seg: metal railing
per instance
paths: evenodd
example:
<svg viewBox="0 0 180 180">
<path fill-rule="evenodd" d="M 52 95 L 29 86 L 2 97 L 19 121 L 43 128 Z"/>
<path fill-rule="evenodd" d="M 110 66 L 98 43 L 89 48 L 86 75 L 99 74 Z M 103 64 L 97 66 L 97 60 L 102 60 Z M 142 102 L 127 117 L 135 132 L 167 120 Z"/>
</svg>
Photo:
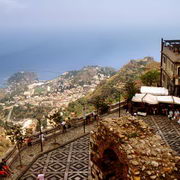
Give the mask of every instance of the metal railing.
<svg viewBox="0 0 180 180">
<path fill-rule="evenodd" d="M 85 121 L 87 123 L 85 124 L 90 124 L 97 120 L 95 117 L 97 116 L 97 114 L 93 112 L 85 115 L 87 116 L 85 117 L 90 116 L 90 118 L 87 122 L 83 117 L 71 119 L 71 128 L 68 129 L 72 129 L 83 126 Z M 6 159 L 9 166 L 11 166 L 16 159 L 17 159 L 18 155 L 18 150 L 16 146 L 13 147 L 7 152 L 4 158 Z M 46 139 L 51 139 L 53 137 L 63 133 L 62 128 L 58 127 L 54 128 L 53 128 L 46 130 L 42 131 L 42 132 L 45 136 Z M 40 143 L 40 139 L 39 137 L 40 133 L 36 133 L 31 136 L 32 141 L 32 145 L 34 145 Z M 107 114 L 113 113 L 117 111 L 118 111 L 119 107 L 119 103 L 114 103 L 116 104 L 112 104 L 109 108 L 109 112 L 108 110 Z M 23 144 L 20 150 L 21 152 L 27 148 L 28 148 L 27 143 Z M 121 108 L 124 104 L 125 106 L 125 102 L 121 102 L 120 104 Z"/>
</svg>

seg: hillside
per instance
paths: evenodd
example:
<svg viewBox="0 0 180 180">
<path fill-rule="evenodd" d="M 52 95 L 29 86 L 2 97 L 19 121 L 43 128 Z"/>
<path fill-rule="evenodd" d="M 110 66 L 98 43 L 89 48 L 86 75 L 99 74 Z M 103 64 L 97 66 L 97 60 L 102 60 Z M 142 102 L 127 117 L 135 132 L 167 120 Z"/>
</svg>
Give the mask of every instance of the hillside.
<svg viewBox="0 0 180 180">
<path fill-rule="evenodd" d="M 146 72 L 150 70 L 155 69 L 159 70 L 160 64 L 151 57 L 146 57 L 142 59 L 132 60 L 131 60 L 125 65 L 113 76 L 107 80 L 103 83 L 98 86 L 97 87 L 95 91 L 88 96 L 89 99 L 93 98 L 100 95 L 103 95 L 106 89 L 118 86 L 119 87 L 123 87 L 125 83 L 129 81 L 130 80 L 135 81 L 139 81 L 139 77 Z"/>
<path fill-rule="evenodd" d="M 70 102 L 75 101 L 80 98 L 93 91 L 100 82 L 108 78 L 117 72 L 114 69 L 109 67 L 92 66 L 88 66 L 79 70 L 66 72 L 61 75 L 53 80 L 43 81 L 38 81 L 34 73 L 16 73 L 9 79 L 10 87 L 7 88 L 7 94 L 5 98 L 1 99 L 0 103 L 1 107 L 0 112 L 5 119 L 8 114 L 13 107 L 11 115 L 11 119 L 16 120 L 14 121 L 19 121 L 25 118 L 32 118 L 33 112 L 36 107 L 42 106 L 48 113 L 51 109 L 55 108 L 59 108 L 66 107 Z M 11 86 L 16 85 L 18 86 Z M 21 84 L 21 86 L 18 85 Z M 11 89 L 11 91 L 8 90 Z"/>
<path fill-rule="evenodd" d="M 30 84 L 38 80 L 36 73 L 32 72 L 18 72 L 14 74 L 8 78 L 7 82 L 9 86 L 13 86 L 26 85 Z"/>
<path fill-rule="evenodd" d="M 44 86 L 45 85 L 51 87 L 51 92 L 56 91 L 62 92 L 68 89 L 69 89 L 80 86 L 81 87 L 87 87 L 89 86 L 94 87 L 102 81 L 110 77 L 116 73 L 115 69 L 109 67 L 91 66 L 87 66 L 83 68 L 82 69 L 73 71 L 69 71 L 64 73 L 60 76 L 50 81 L 45 82 Z"/>
<path fill-rule="evenodd" d="M 107 104 L 111 104 L 117 102 L 119 99 L 119 92 L 121 88 L 121 101 L 124 97 L 125 93 L 124 87 L 126 83 L 130 80 L 131 80 L 140 86 L 142 83 L 140 79 L 140 76 L 148 71 L 153 70 L 159 70 L 160 65 L 158 61 L 157 63 L 152 57 L 146 57 L 142 59 L 132 60 L 131 60 L 119 70 L 116 74 L 109 78 L 103 81 L 98 85 L 97 86 L 93 92 L 86 94 L 86 95 L 83 99 L 79 99 L 76 101 L 69 104 L 68 111 L 72 112 L 76 112 L 76 114 L 81 114 L 82 112 L 83 107 L 85 106 L 87 107 L 87 111 L 91 111 L 92 108 L 93 110 L 92 104 L 94 107 L 97 106 L 102 107 L 106 109 L 107 108 Z M 134 91 L 133 88 L 132 91 Z"/>
<path fill-rule="evenodd" d="M 140 76 L 144 73 L 152 69 L 159 69 L 160 65 L 158 61 L 157 63 L 152 57 L 145 57 L 142 59 L 132 60 L 131 59 L 129 63 L 125 65 L 120 69 L 118 73 L 118 77 L 122 79 L 120 80 L 123 82 L 125 82 L 129 80 L 135 80 L 139 78 L 139 76 Z"/>
</svg>

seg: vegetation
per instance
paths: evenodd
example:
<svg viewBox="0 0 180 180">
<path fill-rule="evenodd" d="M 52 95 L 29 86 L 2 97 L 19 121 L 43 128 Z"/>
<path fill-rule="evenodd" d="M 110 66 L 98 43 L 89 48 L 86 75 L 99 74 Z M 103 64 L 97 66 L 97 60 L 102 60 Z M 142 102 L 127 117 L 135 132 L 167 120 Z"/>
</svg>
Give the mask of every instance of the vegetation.
<svg viewBox="0 0 180 180">
<path fill-rule="evenodd" d="M 135 94 L 136 92 L 137 94 L 138 90 L 134 81 L 130 80 L 125 84 L 124 91 L 125 89 L 125 99 L 128 101 L 130 101 Z"/>
<path fill-rule="evenodd" d="M 69 115 L 70 117 L 72 112 L 75 116 L 79 117 L 77 116 L 82 116 L 83 114 L 83 110 L 84 106 L 86 109 L 86 113 L 94 111 L 94 106 L 88 102 L 88 99 L 86 97 L 82 97 L 84 98 L 81 98 L 73 102 L 69 103 L 67 110 L 67 114 L 65 116 L 69 117 Z"/>
<path fill-rule="evenodd" d="M 38 79 L 36 74 L 33 72 L 18 72 L 14 74 L 8 78 L 7 82 L 9 85 L 20 84 L 29 84 L 33 82 Z"/>
<path fill-rule="evenodd" d="M 15 144 L 17 146 L 19 153 L 18 152 L 19 156 L 20 166 L 22 167 L 21 152 L 20 150 L 24 141 L 25 137 L 25 134 L 23 132 L 22 126 L 14 124 L 12 125 L 14 126 L 7 126 L 6 129 L 6 136 L 8 136 L 12 144 Z"/>
<path fill-rule="evenodd" d="M 48 113 L 48 112 L 45 107 L 41 106 L 40 106 L 35 109 L 34 110 L 34 114 L 33 112 L 32 118 L 36 119 L 37 121 L 36 131 L 40 131 L 41 129 L 39 128 L 46 128 L 47 126 L 47 121 L 46 117 Z"/>
<path fill-rule="evenodd" d="M 49 113 L 47 112 L 51 111 L 52 108 L 51 107 L 43 106 L 35 106 L 28 104 L 24 105 L 26 106 L 15 106 L 13 109 L 12 114 L 12 118 L 14 118 L 16 120 L 28 118 L 34 118 L 35 114 L 37 115 L 35 116 L 39 116 L 41 114 L 41 110 L 43 109 L 43 113 Z"/>
<path fill-rule="evenodd" d="M 96 92 L 87 96 L 77 100 L 77 101 L 70 103 L 67 109 L 67 110 L 69 113 L 73 112 L 78 116 L 82 116 L 83 114 L 83 109 L 85 106 L 86 112 L 86 113 L 91 112 L 95 110 L 99 113 L 101 114 L 107 112 L 111 104 L 118 101 L 119 99 L 119 93 L 115 86 L 114 88 L 112 85 L 112 83 L 104 83 L 104 80 L 99 86 L 101 87 L 99 90 L 97 86 Z"/>
<path fill-rule="evenodd" d="M 47 118 L 48 118 L 51 125 L 51 126 L 55 128 L 61 125 L 61 124 L 64 119 L 63 115 L 61 110 L 58 111 L 51 115 L 47 116 Z M 55 130 L 54 132 L 54 140 L 56 144 L 56 139 Z"/>
<path fill-rule="evenodd" d="M 77 115 L 82 115 L 82 111 L 84 104 L 85 104 L 87 109 L 95 109 L 103 112 L 107 110 L 108 106 L 114 103 L 119 101 L 119 91 L 121 91 L 121 100 L 125 99 L 129 101 L 138 90 L 137 83 L 138 81 L 140 86 L 142 85 L 141 78 L 139 77 L 143 77 L 143 73 L 146 72 L 146 73 L 150 71 L 155 72 L 154 75 L 158 75 L 159 67 L 159 63 L 155 61 L 152 57 L 146 57 L 143 59 L 135 60 L 131 60 L 129 63 L 124 66 L 114 75 L 108 79 L 104 81 L 103 81 L 98 85 L 93 93 L 89 94 L 85 97 L 83 99 L 84 103 L 81 103 L 81 99 L 69 104 L 68 111 L 77 113 Z M 158 81 L 156 76 L 154 77 L 153 78 L 153 84 Z M 116 87 L 118 87 L 118 91 Z"/>
<path fill-rule="evenodd" d="M 108 112 L 109 108 L 108 104 L 105 102 L 105 98 L 101 96 L 97 96 L 96 98 L 92 98 L 90 101 L 91 105 L 92 103 L 96 109 L 97 114 L 102 114 Z"/>
<path fill-rule="evenodd" d="M 88 85 L 92 84 L 91 83 L 91 82 L 95 75 L 99 75 L 98 77 L 99 79 L 101 75 L 108 76 L 110 77 L 116 73 L 115 69 L 114 69 L 110 67 L 91 66 L 87 66 L 81 69 L 82 70 L 74 71 L 70 71 L 64 75 L 61 76 L 65 78 L 66 79 L 72 79 L 72 84 L 76 84 L 81 86 L 89 84 Z"/>
<path fill-rule="evenodd" d="M 46 93 L 46 89 L 41 87 L 36 87 L 34 93 L 34 95 L 44 95 Z"/>
<path fill-rule="evenodd" d="M 160 72 L 157 70 L 151 70 L 147 72 L 140 77 L 141 80 L 144 85 L 151 86 L 158 86 L 160 81 Z"/>
</svg>

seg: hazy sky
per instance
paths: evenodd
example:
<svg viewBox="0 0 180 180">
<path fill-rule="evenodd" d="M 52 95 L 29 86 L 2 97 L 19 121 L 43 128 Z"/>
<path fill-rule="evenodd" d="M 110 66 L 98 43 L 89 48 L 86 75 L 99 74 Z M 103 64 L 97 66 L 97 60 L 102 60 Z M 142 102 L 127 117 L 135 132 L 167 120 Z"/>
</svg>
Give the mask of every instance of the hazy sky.
<svg viewBox="0 0 180 180">
<path fill-rule="evenodd" d="M 65 71 L 81 68 L 86 65 L 93 65 L 112 66 L 116 68 L 120 67 L 131 59 L 141 58 L 145 56 L 152 56 L 159 61 L 160 53 L 160 40 L 162 36 L 165 39 L 180 39 L 180 0 L 86 0 L 0 0 L 0 84 L 11 74 L 17 71 L 29 70 L 30 71 L 36 71 L 39 75 L 41 79 L 50 79 Z"/>
</svg>

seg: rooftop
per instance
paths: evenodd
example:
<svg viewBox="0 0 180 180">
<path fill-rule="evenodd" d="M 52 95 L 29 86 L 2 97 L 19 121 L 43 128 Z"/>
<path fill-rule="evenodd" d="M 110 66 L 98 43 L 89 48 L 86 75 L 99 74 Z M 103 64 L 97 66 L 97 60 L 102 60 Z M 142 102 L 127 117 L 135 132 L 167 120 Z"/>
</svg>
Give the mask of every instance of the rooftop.
<svg viewBox="0 0 180 180">
<path fill-rule="evenodd" d="M 180 40 L 164 40 L 163 42 L 165 47 L 169 47 L 167 48 L 177 54 L 180 54 Z"/>
</svg>

